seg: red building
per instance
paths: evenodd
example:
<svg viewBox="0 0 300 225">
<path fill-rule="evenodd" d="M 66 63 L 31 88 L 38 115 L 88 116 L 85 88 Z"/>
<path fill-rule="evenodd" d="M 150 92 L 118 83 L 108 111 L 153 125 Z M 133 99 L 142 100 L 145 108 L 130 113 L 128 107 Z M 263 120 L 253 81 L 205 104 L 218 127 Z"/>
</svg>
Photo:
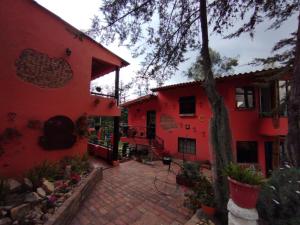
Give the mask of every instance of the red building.
<svg viewBox="0 0 300 225">
<path fill-rule="evenodd" d="M 280 80 L 275 80 L 274 76 L 281 69 L 271 69 L 221 77 L 216 79 L 217 88 L 224 100 L 228 110 L 233 138 L 233 148 L 235 160 L 240 163 L 253 164 L 258 166 L 265 172 L 279 166 L 284 148 L 283 144 L 287 133 L 286 101 L 285 100 L 288 89 L 287 74 Z M 210 105 L 200 82 L 188 82 L 152 89 L 154 94 L 145 96 L 126 103 L 122 106 L 128 108 L 128 113 L 129 137 L 121 140 L 141 145 L 149 145 L 149 143 L 159 143 L 163 145 L 164 151 L 170 152 L 173 156 L 190 160 L 198 160 L 203 161 L 211 159 L 211 153 L 209 126 L 211 115 Z M 149 139 L 157 140 L 154 142 L 148 142 Z"/>
<path fill-rule="evenodd" d="M 0 40 L 0 90 L 1 94 L 0 101 L 0 176 L 20 175 L 33 166 L 45 160 L 56 160 L 66 156 L 81 154 L 87 150 L 87 142 L 86 138 L 81 137 L 80 131 L 85 115 L 114 116 L 117 122 L 120 111 L 117 105 L 118 95 L 113 98 L 97 96 L 90 93 L 90 81 L 115 70 L 116 89 L 118 89 L 118 78 L 120 68 L 128 65 L 128 63 L 46 9 L 31 0 L 18 0 L 14 1 L 3 0 L 0 9 L 0 27 L 1 31 Z"/>
</svg>

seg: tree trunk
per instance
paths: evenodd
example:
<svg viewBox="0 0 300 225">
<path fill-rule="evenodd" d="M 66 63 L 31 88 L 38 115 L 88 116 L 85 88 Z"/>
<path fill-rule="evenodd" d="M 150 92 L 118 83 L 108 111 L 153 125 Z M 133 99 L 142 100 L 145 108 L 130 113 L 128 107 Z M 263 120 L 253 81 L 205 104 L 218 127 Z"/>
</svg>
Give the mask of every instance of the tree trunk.
<svg viewBox="0 0 300 225">
<path fill-rule="evenodd" d="M 222 215 L 227 217 L 227 213 L 228 191 L 228 185 L 227 178 L 223 176 L 223 170 L 225 166 L 229 164 L 232 160 L 232 140 L 228 114 L 227 109 L 222 98 L 217 91 L 212 69 L 211 61 L 209 53 L 208 27 L 207 22 L 207 15 L 206 0 L 200 0 L 200 14 L 202 37 L 202 45 L 201 54 L 203 59 L 202 63 L 204 72 L 204 81 L 203 86 L 211 106 L 212 110 L 212 117 L 210 123 L 210 127 L 211 143 L 213 151 L 213 183 L 216 201 L 218 210 Z"/>
<path fill-rule="evenodd" d="M 297 37 L 296 52 L 292 77 L 291 82 L 291 90 L 289 98 L 288 107 L 288 126 L 287 149 L 287 157 L 288 161 L 291 165 L 296 167 L 300 167 L 300 17 L 299 15 L 298 24 L 298 30 Z"/>
</svg>

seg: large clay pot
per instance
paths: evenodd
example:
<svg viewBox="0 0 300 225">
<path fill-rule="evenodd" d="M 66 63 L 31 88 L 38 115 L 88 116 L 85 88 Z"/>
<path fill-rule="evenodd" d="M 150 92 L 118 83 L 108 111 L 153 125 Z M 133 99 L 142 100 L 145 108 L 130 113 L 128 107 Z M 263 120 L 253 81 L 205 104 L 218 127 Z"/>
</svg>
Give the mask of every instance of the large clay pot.
<svg viewBox="0 0 300 225">
<path fill-rule="evenodd" d="M 207 216 L 212 217 L 215 215 L 216 209 L 215 207 L 212 207 L 202 204 L 201 205 L 202 210 Z"/>
<path fill-rule="evenodd" d="M 259 195 L 260 190 L 260 186 L 256 185 L 251 185 L 242 183 L 235 180 L 229 177 L 228 177 L 230 193 L 230 197 L 236 205 L 237 205 L 242 208 L 255 208 Z"/>
</svg>

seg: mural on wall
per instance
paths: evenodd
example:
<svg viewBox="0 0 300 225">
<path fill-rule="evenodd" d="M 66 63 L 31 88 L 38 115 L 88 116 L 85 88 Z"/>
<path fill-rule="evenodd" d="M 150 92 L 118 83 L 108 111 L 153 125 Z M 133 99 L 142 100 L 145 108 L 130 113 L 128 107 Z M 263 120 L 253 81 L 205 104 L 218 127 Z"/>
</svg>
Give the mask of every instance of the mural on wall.
<svg viewBox="0 0 300 225">
<path fill-rule="evenodd" d="M 44 123 L 44 136 L 41 136 L 39 142 L 40 146 L 47 150 L 65 149 L 70 148 L 75 144 L 76 140 L 76 135 L 74 135 L 75 127 L 73 121 L 69 118 L 65 116 L 59 115 L 60 116 L 55 116 L 51 118 Z"/>
<path fill-rule="evenodd" d="M 160 117 L 160 125 L 162 129 L 167 130 L 173 129 L 178 127 L 176 122 L 174 118 L 172 116 L 164 114 L 163 113 Z"/>
<path fill-rule="evenodd" d="M 73 72 L 70 65 L 65 59 L 61 58 L 50 58 L 47 54 L 41 53 L 35 50 L 31 49 L 24 49 L 21 53 L 19 57 L 16 62 L 17 76 L 24 81 L 38 86 L 44 88 L 57 88 L 65 86 L 73 77 Z"/>
</svg>

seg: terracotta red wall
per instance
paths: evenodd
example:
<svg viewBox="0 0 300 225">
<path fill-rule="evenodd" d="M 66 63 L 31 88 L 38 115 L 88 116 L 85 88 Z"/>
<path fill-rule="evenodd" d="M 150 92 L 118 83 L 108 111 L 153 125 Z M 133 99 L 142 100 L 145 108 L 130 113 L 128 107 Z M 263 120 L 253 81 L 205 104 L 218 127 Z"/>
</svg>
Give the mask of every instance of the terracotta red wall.
<svg viewBox="0 0 300 225">
<path fill-rule="evenodd" d="M 19 140 L 5 145 L 5 152 L 0 158 L 0 175 L 19 175 L 25 172 L 29 168 L 45 160 L 55 160 L 67 155 L 81 154 L 87 150 L 87 139 L 81 139 L 71 149 L 54 151 L 46 151 L 40 148 L 37 143 L 38 137 L 42 135 L 42 130 L 34 130 L 27 128 L 27 124 L 28 120 L 39 120 L 44 122 L 51 117 L 57 115 L 66 115 L 74 121 L 80 116 L 85 113 L 94 115 L 111 116 L 116 116 L 120 115 L 120 111 L 115 104 L 110 103 L 115 101 L 113 99 L 101 98 L 90 95 L 91 66 L 92 56 L 119 67 L 122 62 L 117 57 L 100 47 L 95 43 L 87 39 L 81 41 L 72 34 L 69 26 L 42 9 L 31 0 L 15 0 L 17 1 L 3 0 L 0 9 L 0 27 L 1 31 L 0 40 L 0 97 L 0 133 L 6 128 L 13 127 L 19 130 L 22 136 Z M 22 80 L 16 75 L 16 68 L 15 63 L 22 51 L 29 48 L 46 54 L 52 58 L 64 58 L 71 66 L 73 73 L 73 78 L 64 86 L 60 88 L 42 88 Z M 10 112 L 17 113 L 14 122 L 9 121 L 8 116 Z M 65 51 L 66 48 L 70 48 L 72 52 L 71 56 L 66 56 Z M 99 98 L 99 102 L 96 106 L 94 102 L 95 98 Z"/>
<path fill-rule="evenodd" d="M 165 149 L 178 157 L 183 157 L 178 151 L 178 137 L 196 138 L 196 155 L 191 155 L 185 154 L 187 159 L 196 160 L 211 160 L 211 152 L 209 128 L 209 123 L 211 116 L 210 106 L 207 98 L 204 93 L 203 88 L 194 86 L 192 87 L 182 87 L 173 89 L 158 91 L 158 99 L 138 104 L 134 104 L 129 107 L 129 115 L 128 124 L 135 126 L 146 126 L 146 114 L 147 110 L 156 110 L 157 114 L 156 121 L 156 134 L 160 137 L 164 139 Z M 218 82 L 217 87 L 220 93 L 223 97 L 229 113 L 233 139 L 233 143 L 234 157 L 236 157 L 236 141 L 257 141 L 259 154 L 258 158 L 262 171 L 265 171 L 265 165 L 264 142 L 274 140 L 272 136 L 261 135 L 261 119 L 259 116 L 259 90 L 256 88 L 255 92 L 256 96 L 256 107 L 252 110 L 238 110 L 235 106 L 235 87 L 240 87 L 249 85 L 250 80 L 244 79 L 234 79 L 226 81 Z M 179 106 L 178 99 L 183 96 L 196 96 L 196 116 L 192 117 L 179 117 Z M 173 118 L 177 126 L 177 128 L 167 130 L 162 128 L 160 124 L 160 119 L 162 115 L 167 115 Z M 282 118 L 280 131 L 286 130 L 286 118 Z M 186 125 L 191 128 L 186 130 Z"/>
</svg>

